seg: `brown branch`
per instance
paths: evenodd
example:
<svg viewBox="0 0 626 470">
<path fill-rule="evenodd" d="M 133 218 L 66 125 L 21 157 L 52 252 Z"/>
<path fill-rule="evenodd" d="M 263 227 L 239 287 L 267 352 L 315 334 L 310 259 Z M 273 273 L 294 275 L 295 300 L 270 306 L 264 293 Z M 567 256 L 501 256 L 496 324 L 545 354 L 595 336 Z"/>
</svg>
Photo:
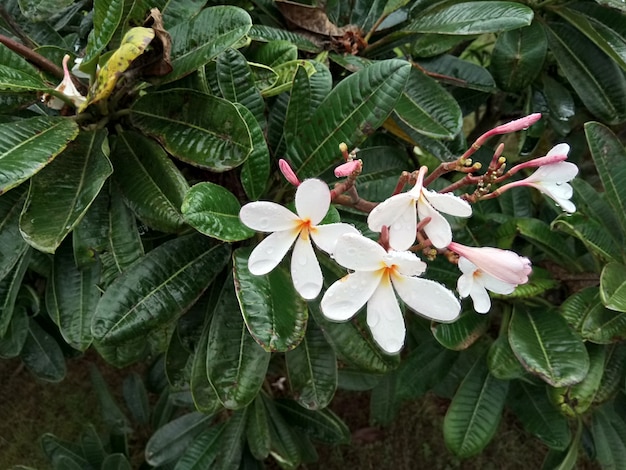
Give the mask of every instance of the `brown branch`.
<svg viewBox="0 0 626 470">
<path fill-rule="evenodd" d="M 23 32 L 21 28 L 10 14 L 6 10 L 3 6 L 0 5 L 0 17 L 2 17 L 8 25 L 13 31 L 17 37 L 19 37 L 22 42 L 32 49 L 38 46 Z"/>
<path fill-rule="evenodd" d="M 63 69 L 51 61 L 34 51 L 30 48 L 12 39 L 0 34 L 0 42 L 32 63 L 41 69 L 48 72 L 61 80 L 64 78 Z"/>
</svg>

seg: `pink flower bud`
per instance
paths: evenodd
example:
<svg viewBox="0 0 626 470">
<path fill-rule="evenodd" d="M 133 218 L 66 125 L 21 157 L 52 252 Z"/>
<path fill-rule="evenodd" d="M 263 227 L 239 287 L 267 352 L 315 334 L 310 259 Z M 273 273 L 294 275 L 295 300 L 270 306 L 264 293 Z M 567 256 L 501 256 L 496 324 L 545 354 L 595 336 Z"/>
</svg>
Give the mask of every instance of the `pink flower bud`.
<svg viewBox="0 0 626 470">
<path fill-rule="evenodd" d="M 551 149 L 546 156 L 537 158 L 520 164 L 513 167 L 509 172 L 512 175 L 525 168 L 534 168 L 564 161 L 568 158 L 569 144 L 561 143 Z"/>
<path fill-rule="evenodd" d="M 279 159 L 279 168 L 281 172 L 287 181 L 295 186 L 299 186 L 301 182 L 300 181 L 292 169 L 287 161 L 283 159 Z"/>
<path fill-rule="evenodd" d="M 337 178 L 344 177 L 351 175 L 354 171 L 359 170 L 362 166 L 361 160 L 353 160 L 345 163 L 335 168 L 334 173 Z"/>
<path fill-rule="evenodd" d="M 530 260 L 511 251 L 488 247 L 482 247 L 478 248 L 465 246 L 452 241 L 447 247 L 452 251 L 467 259 L 481 270 L 493 277 L 507 283 L 514 285 L 524 284 L 528 281 L 528 277 L 532 270 Z"/>
<path fill-rule="evenodd" d="M 541 113 L 534 113 L 524 117 L 510 122 L 496 127 L 490 130 L 478 138 L 474 145 L 480 146 L 483 145 L 486 140 L 495 135 L 507 134 L 521 130 L 526 129 L 541 119 Z"/>
</svg>

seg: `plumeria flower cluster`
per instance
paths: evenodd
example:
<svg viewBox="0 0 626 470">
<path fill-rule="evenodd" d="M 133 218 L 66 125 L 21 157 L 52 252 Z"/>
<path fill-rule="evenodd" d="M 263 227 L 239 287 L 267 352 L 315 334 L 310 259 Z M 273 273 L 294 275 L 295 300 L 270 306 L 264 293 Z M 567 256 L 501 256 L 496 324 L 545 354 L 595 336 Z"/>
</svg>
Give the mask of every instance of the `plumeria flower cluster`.
<svg viewBox="0 0 626 470">
<path fill-rule="evenodd" d="M 443 164 L 429 175 L 425 166 L 412 175 L 413 187 L 406 192 L 400 192 L 405 183 L 412 180 L 405 175 L 395 194 L 378 204 L 361 200 L 356 193 L 355 183 L 364 163 L 356 158 L 356 149 L 349 153 L 344 143 L 340 149 L 346 161 L 335 170 L 336 177 L 348 177 L 331 191 L 326 183 L 318 179 L 308 179 L 301 182 L 286 161 L 279 161 L 279 168 L 287 180 L 297 188 L 295 196 L 295 213 L 274 202 L 258 201 L 243 206 L 240 212 L 242 223 L 255 230 L 270 233 L 251 253 L 248 262 L 250 272 L 257 275 L 267 274 L 279 264 L 292 246 L 291 275 L 296 290 L 304 299 L 316 299 L 322 291 L 324 278 L 313 247 L 327 254 L 349 272 L 332 284 L 321 297 L 320 306 L 325 317 L 335 321 L 349 321 L 365 306 L 367 323 L 377 344 L 389 354 L 397 353 L 402 349 L 406 335 L 403 314 L 398 298 L 411 310 L 429 319 L 440 322 L 453 322 L 461 312 L 460 299 L 444 285 L 423 277 L 427 265 L 415 252 L 429 247 L 431 252 L 445 254 L 457 263 L 461 273 L 456 285 L 460 298 L 471 297 L 476 313 L 487 313 L 491 307 L 489 292 L 504 295 L 512 293 L 518 285 L 526 283 L 532 270 L 530 260 L 511 251 L 488 247 L 474 248 L 454 242 L 450 224 L 443 214 L 466 218 L 472 215 L 471 202 L 494 197 L 514 187 L 527 186 L 535 188 L 554 200 L 566 211 L 575 212 L 575 205 L 571 202 L 572 188 L 568 183 L 577 173 L 576 165 L 565 161 L 570 148 L 565 144 L 556 145 L 547 155 L 515 166 L 506 173 L 500 145 L 487 171 L 480 177 L 471 174 L 481 166 L 471 162 L 470 156 L 490 137 L 526 128 L 541 117 L 537 113 L 495 128 L 480 137 L 465 154 L 456 161 Z M 354 227 L 345 223 L 321 224 L 332 203 L 349 204 L 368 213 L 368 229 L 381 234 L 378 243 L 364 236 Z M 427 189 L 427 185 L 439 176 L 453 170 L 467 173 L 464 178 L 440 192 Z M 524 179 L 497 187 L 500 182 L 527 168 L 538 168 L 533 174 Z M 451 191 L 471 184 L 477 189 L 460 197 Z"/>
</svg>

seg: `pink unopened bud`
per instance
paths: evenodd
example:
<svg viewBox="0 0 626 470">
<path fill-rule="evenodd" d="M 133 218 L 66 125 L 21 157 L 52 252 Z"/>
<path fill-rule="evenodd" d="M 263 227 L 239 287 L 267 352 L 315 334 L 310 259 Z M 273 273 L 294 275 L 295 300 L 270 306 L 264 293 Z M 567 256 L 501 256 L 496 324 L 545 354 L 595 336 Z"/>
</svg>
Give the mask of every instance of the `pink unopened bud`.
<svg viewBox="0 0 626 470">
<path fill-rule="evenodd" d="M 301 182 L 300 181 L 292 169 L 287 161 L 283 159 L 279 159 L 279 168 L 281 172 L 287 181 L 295 186 L 299 186 Z"/>
<path fill-rule="evenodd" d="M 539 120 L 541 119 L 541 113 L 535 113 L 510 122 L 496 127 L 490 130 L 478 138 L 474 145 L 478 146 L 482 146 L 486 140 L 495 135 L 507 134 L 528 128 Z"/>
<path fill-rule="evenodd" d="M 362 167 L 362 160 L 353 160 L 345 163 L 335 168 L 334 173 L 337 178 L 349 176 L 356 171 L 360 171 Z"/>
<path fill-rule="evenodd" d="M 499 249 L 490 247 L 482 247 L 480 248 L 465 246 L 455 242 L 451 242 L 448 246 L 448 249 L 467 259 L 475 265 L 481 270 L 499 280 L 506 283 L 516 285 L 523 284 L 528 282 L 528 277 L 532 270 L 530 261 L 526 258 L 518 255 L 512 251 Z"/>
</svg>

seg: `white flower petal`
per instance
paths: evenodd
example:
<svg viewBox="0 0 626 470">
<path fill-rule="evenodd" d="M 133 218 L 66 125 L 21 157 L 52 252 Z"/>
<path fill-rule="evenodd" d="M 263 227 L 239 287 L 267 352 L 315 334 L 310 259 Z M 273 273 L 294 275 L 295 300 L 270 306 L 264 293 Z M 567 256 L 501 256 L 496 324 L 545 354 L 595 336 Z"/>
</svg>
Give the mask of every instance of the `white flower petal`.
<svg viewBox="0 0 626 470">
<path fill-rule="evenodd" d="M 454 294 L 444 286 L 434 281 L 420 278 L 397 275 L 393 275 L 392 280 L 395 290 L 408 307 L 423 316 L 441 322 L 450 322 L 456 319 L 460 312 L 460 303 Z"/>
<path fill-rule="evenodd" d="M 470 293 L 473 287 L 474 282 L 474 278 L 473 273 L 467 273 L 460 276 L 457 281 L 457 290 L 459 293 L 460 297 L 464 298 L 470 295 Z"/>
<path fill-rule="evenodd" d="M 451 228 L 447 220 L 438 212 L 422 197 L 417 204 L 418 213 L 420 220 L 430 217 L 431 219 L 429 223 L 424 226 L 424 231 L 432 243 L 437 248 L 444 248 L 448 246 L 452 240 L 452 233 Z"/>
<path fill-rule="evenodd" d="M 319 225 L 311 227 L 310 234 L 316 246 L 327 253 L 331 254 L 335 251 L 335 247 L 339 238 L 343 235 L 349 233 L 360 235 L 359 231 L 351 225 L 344 223 L 332 223 L 334 224 Z"/>
<path fill-rule="evenodd" d="M 323 285 L 323 276 L 309 237 L 304 237 L 305 233 L 301 233 L 297 239 L 292 253 L 291 266 L 291 274 L 295 289 L 304 299 L 310 300 L 316 298 L 319 294 Z"/>
<path fill-rule="evenodd" d="M 369 299 L 379 284 L 382 273 L 359 271 L 345 276 L 334 283 L 327 289 L 321 301 L 320 305 L 322 312 L 328 319 L 336 321 L 346 321 L 353 317 L 365 304 Z"/>
<path fill-rule="evenodd" d="M 470 217 L 472 214 L 472 207 L 468 202 L 450 193 L 446 193 L 440 194 L 433 191 L 423 190 L 424 195 L 433 208 L 441 212 L 459 217 Z"/>
<path fill-rule="evenodd" d="M 470 295 L 472 299 L 474 310 L 478 313 L 486 313 L 490 310 L 491 306 L 491 301 L 488 293 L 486 289 L 478 283 L 474 283 Z"/>
<path fill-rule="evenodd" d="M 367 303 L 367 323 L 377 344 L 386 352 L 390 354 L 394 354 L 400 351 L 404 344 L 405 334 L 405 326 L 404 319 L 393 290 L 388 278 L 384 277 Z"/>
<path fill-rule="evenodd" d="M 481 272 L 479 276 L 479 281 L 482 286 L 492 292 L 503 295 L 507 295 L 512 293 L 515 290 L 516 286 L 515 284 L 508 283 L 483 272 Z"/>
<path fill-rule="evenodd" d="M 283 258 L 293 243 L 299 232 L 292 230 L 285 230 L 272 233 L 257 245 L 250 255 L 248 262 L 248 268 L 251 273 L 255 275 L 261 275 L 266 274 L 275 268 Z"/>
<path fill-rule="evenodd" d="M 410 248 L 414 243 L 416 238 L 417 224 L 417 216 L 415 204 L 412 204 L 403 211 L 389 227 L 389 245 L 395 250 L 401 251 Z"/>
<path fill-rule="evenodd" d="M 458 260 L 458 266 L 462 273 L 467 274 L 473 274 L 477 270 L 477 266 L 466 258 L 462 256 L 460 256 Z"/>
<path fill-rule="evenodd" d="M 415 211 L 415 199 L 408 193 L 402 193 L 393 196 L 382 202 L 373 209 L 370 213 L 367 220 L 368 226 L 373 232 L 380 232 L 383 226 L 390 226 L 406 211 L 410 210 Z"/>
<path fill-rule="evenodd" d="M 338 240 L 334 252 L 334 257 L 335 261 L 346 268 L 358 271 L 375 271 L 384 267 L 383 258 L 387 252 L 379 244 L 359 234 L 348 234 L 342 235 Z"/>
<path fill-rule="evenodd" d="M 563 155 L 567 156 L 571 147 L 568 144 L 564 143 L 560 143 L 552 148 L 548 153 L 548 154 L 545 156 L 550 157 L 557 155 Z"/>
<path fill-rule="evenodd" d="M 254 230 L 265 232 L 273 232 L 291 229 L 297 227 L 300 219 L 292 212 L 280 205 L 272 202 L 264 201 L 259 201 L 245 204 L 240 211 L 239 216 L 243 224 Z"/>
<path fill-rule="evenodd" d="M 307 179 L 298 186 L 295 197 L 295 204 L 298 215 L 303 219 L 309 219 L 312 225 L 317 225 L 324 217 L 328 211 L 331 199 L 330 195 L 330 191 L 326 183 L 318 179 Z"/>
<path fill-rule="evenodd" d="M 420 276 L 426 269 L 427 265 L 423 261 L 419 259 L 415 253 L 404 251 L 389 251 L 383 258 L 387 266 L 391 267 L 394 264 L 397 268 L 399 273 L 408 276 Z"/>
<path fill-rule="evenodd" d="M 548 182 L 561 183 L 570 181 L 578 174 L 578 168 L 574 163 L 563 161 L 541 166 L 524 181 L 529 183 L 534 182 Z"/>
</svg>

